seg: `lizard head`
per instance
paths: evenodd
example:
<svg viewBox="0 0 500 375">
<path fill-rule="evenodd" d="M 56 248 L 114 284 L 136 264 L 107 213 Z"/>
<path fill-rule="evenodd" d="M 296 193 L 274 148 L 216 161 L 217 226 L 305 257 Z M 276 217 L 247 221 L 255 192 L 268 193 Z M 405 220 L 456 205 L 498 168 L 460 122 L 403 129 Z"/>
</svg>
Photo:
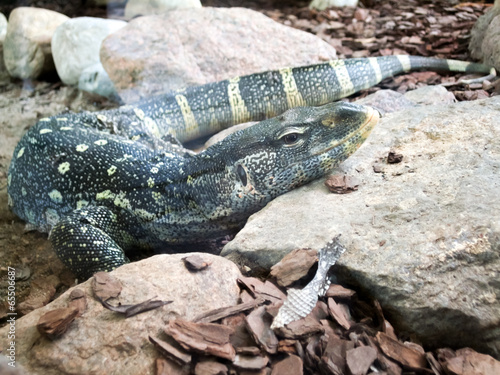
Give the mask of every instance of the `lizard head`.
<svg viewBox="0 0 500 375">
<path fill-rule="evenodd" d="M 378 112 L 372 108 L 343 102 L 337 102 L 317 107 L 300 107 L 289 110 L 281 115 L 258 123 L 248 128 L 235 132 L 205 151 L 203 158 L 208 158 L 224 169 L 219 176 L 220 186 L 213 187 L 220 190 L 220 201 L 226 201 L 228 209 L 236 214 L 240 213 L 248 216 L 276 197 L 291 190 L 321 177 L 356 151 L 367 137 L 379 118 Z"/>
</svg>

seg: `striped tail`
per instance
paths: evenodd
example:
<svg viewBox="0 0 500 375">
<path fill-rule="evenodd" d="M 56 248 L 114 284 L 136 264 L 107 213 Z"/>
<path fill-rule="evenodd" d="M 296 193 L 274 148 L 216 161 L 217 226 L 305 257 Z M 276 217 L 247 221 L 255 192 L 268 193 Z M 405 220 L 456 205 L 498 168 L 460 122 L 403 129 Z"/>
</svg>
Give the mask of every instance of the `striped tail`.
<svg viewBox="0 0 500 375">
<path fill-rule="evenodd" d="M 189 88 L 172 93 L 168 93 L 144 103 L 141 107 L 147 115 L 160 122 L 162 133 L 174 134 L 181 141 L 193 139 L 219 131 L 231 125 L 251 121 L 257 121 L 278 115 L 291 108 L 299 106 L 315 106 L 338 100 L 380 83 L 383 79 L 406 72 L 418 70 L 465 72 L 484 74 L 496 74 L 493 68 L 480 64 L 454 60 L 439 59 L 414 56 L 401 55 L 339 60 L 334 60 L 324 63 L 293 68 L 287 68 L 237 77 L 227 80 Z M 155 113 L 151 113 L 151 108 L 155 108 Z"/>
</svg>

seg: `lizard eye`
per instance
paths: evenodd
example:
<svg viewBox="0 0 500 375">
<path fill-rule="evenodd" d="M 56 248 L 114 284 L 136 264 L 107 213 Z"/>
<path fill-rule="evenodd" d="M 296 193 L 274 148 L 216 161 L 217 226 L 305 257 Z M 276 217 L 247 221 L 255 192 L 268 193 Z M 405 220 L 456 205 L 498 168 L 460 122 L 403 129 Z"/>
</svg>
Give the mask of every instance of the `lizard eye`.
<svg viewBox="0 0 500 375">
<path fill-rule="evenodd" d="M 246 171 L 245 170 L 241 164 L 238 164 L 236 172 L 243 185 L 246 186 L 248 182 L 247 175 Z"/>
<path fill-rule="evenodd" d="M 291 145 L 297 142 L 299 138 L 299 134 L 297 133 L 289 133 L 284 136 L 283 139 L 285 143 L 286 144 Z"/>
<path fill-rule="evenodd" d="M 298 146 L 305 141 L 305 134 L 308 130 L 304 127 L 289 127 L 277 135 L 277 140 L 281 142 L 283 146 L 288 147 L 293 147 Z"/>
</svg>

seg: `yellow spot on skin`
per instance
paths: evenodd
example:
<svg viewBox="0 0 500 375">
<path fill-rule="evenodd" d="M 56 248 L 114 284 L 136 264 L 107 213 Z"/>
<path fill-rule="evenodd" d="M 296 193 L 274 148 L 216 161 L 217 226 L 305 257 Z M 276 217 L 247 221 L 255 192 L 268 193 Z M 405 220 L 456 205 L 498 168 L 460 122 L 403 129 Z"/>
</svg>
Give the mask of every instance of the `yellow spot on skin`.
<svg viewBox="0 0 500 375">
<path fill-rule="evenodd" d="M 246 122 L 250 120 L 250 114 L 247 109 L 246 105 L 242 97 L 240 92 L 239 85 L 240 77 L 235 77 L 229 80 L 228 91 L 228 96 L 231 108 L 233 120 L 235 124 Z"/>
<path fill-rule="evenodd" d="M 148 185 L 150 188 L 154 187 L 155 184 L 153 179 L 150 177 L 147 181 Z"/>
<path fill-rule="evenodd" d="M 283 68 L 278 71 L 280 72 L 285 93 L 286 93 L 288 106 L 291 108 L 299 106 L 307 105 L 298 90 L 293 74 L 292 68 Z"/>
<path fill-rule="evenodd" d="M 42 129 L 38 132 L 41 134 L 51 133 L 53 131 L 50 129 L 44 128 L 46 129 Z"/>
<path fill-rule="evenodd" d="M 59 165 L 58 170 L 59 173 L 64 175 L 68 170 L 69 172 L 70 167 L 70 163 L 68 162 L 64 162 Z"/>
<path fill-rule="evenodd" d="M 186 97 L 182 95 L 178 94 L 175 98 L 181 110 L 185 125 L 184 127 L 186 135 L 191 135 L 195 134 L 198 130 L 198 125 Z"/>
<path fill-rule="evenodd" d="M 71 127 L 63 126 L 65 127 L 62 127 L 59 129 L 65 131 L 69 130 L 73 130 L 73 128 Z"/>
<path fill-rule="evenodd" d="M 56 118 L 56 121 L 67 121 L 67 118 L 62 117 L 60 118 Z"/>
<path fill-rule="evenodd" d="M 23 186 L 22 191 L 22 195 L 25 196 L 27 195 L 27 192 L 25 188 Z"/>
<path fill-rule="evenodd" d="M 82 152 L 86 151 L 89 147 L 89 146 L 85 144 L 81 144 L 76 146 L 76 151 L 81 152 Z"/>
<path fill-rule="evenodd" d="M 93 143 L 100 146 L 106 145 L 108 143 L 107 140 L 98 140 Z"/>
<path fill-rule="evenodd" d="M 156 217 L 153 213 L 149 213 L 149 212 L 143 209 L 135 209 L 134 212 L 137 216 L 147 221 L 153 221 Z"/>
<path fill-rule="evenodd" d="M 159 169 L 156 167 L 152 167 L 154 168 L 151 168 L 150 172 L 155 174 L 158 173 Z"/>
<path fill-rule="evenodd" d="M 116 172 L 117 168 L 116 166 L 112 165 L 107 171 L 108 175 L 110 176 L 114 174 Z"/>
<path fill-rule="evenodd" d="M 61 203 L 62 201 L 62 195 L 58 190 L 54 189 L 49 194 L 49 196 L 53 202 L 57 203 Z"/>
<path fill-rule="evenodd" d="M 134 108 L 133 110 L 136 115 L 140 120 L 144 120 L 145 116 L 144 112 L 140 109 L 138 108 Z"/>
<path fill-rule="evenodd" d="M 81 200 L 77 201 L 77 206 L 76 204 L 77 209 L 80 209 L 87 206 L 89 203 L 88 201 L 84 200 Z"/>
<path fill-rule="evenodd" d="M 102 192 L 96 194 L 96 199 L 98 200 L 111 199 L 115 197 L 115 194 L 113 193 L 109 190 L 106 190 Z"/>
<path fill-rule="evenodd" d="M 102 115 L 103 114 L 99 114 L 95 117 L 98 117 L 96 118 L 102 122 L 106 122 L 107 120 L 106 116 Z"/>
<path fill-rule="evenodd" d="M 126 193 L 122 191 L 116 196 L 114 200 L 114 204 L 119 207 L 127 209 L 131 209 L 131 205 L 129 199 L 125 198 L 126 194 Z"/>
<path fill-rule="evenodd" d="M 17 158 L 20 158 L 24 153 L 25 149 L 23 146 L 19 151 L 17 155 Z"/>
<path fill-rule="evenodd" d="M 140 135 L 135 135 L 137 136 L 134 136 L 130 139 L 133 141 L 139 140 L 141 138 Z"/>
<path fill-rule="evenodd" d="M 189 185 L 193 184 L 194 180 L 192 176 L 190 174 L 187 178 L 187 184 Z"/>
<path fill-rule="evenodd" d="M 152 192 L 152 196 L 154 200 L 155 198 L 155 201 L 159 201 L 162 197 L 161 193 L 159 192 Z"/>
</svg>

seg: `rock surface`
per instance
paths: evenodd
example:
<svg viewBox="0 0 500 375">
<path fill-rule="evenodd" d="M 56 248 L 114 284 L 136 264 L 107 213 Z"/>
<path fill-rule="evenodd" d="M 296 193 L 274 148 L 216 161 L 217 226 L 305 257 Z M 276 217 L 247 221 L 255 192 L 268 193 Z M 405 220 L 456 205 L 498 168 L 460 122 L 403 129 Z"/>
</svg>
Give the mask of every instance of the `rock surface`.
<svg viewBox="0 0 500 375">
<path fill-rule="evenodd" d="M 42 74 L 54 71 L 54 64 L 51 51 L 51 39 L 54 32 L 57 27 L 69 18 L 65 15 L 49 10 L 38 8 L 19 7 L 13 10 L 10 15 L 4 45 L 4 59 L 7 70 L 12 77 L 24 79 L 33 79 L 38 77 Z"/>
<path fill-rule="evenodd" d="M 7 20 L 4 14 L 0 13 L 0 42 L 2 42 L 2 44 L 4 40 L 7 32 L 7 28 L 8 24 Z"/>
<path fill-rule="evenodd" d="M 78 84 L 80 76 L 85 69 L 96 64 L 100 63 L 99 54 L 101 44 L 105 37 L 127 25 L 126 21 L 105 19 L 90 17 L 77 17 L 69 20 L 60 25 L 55 31 L 52 37 L 52 52 L 55 65 L 60 78 L 66 85 L 74 85 Z"/>
<path fill-rule="evenodd" d="M 81 72 L 78 83 L 78 87 L 79 89 L 90 93 L 94 93 L 114 100 L 119 101 L 119 97 L 114 87 L 113 83 L 110 79 L 107 73 L 100 62 L 95 64 L 88 67 Z"/>
<path fill-rule="evenodd" d="M 484 63 L 495 67 L 499 72 L 500 68 L 500 42 L 499 38 L 500 30 L 500 2 L 496 1 L 494 6 L 477 20 L 471 31 L 471 37 L 469 45 L 469 49 L 473 58 L 480 60 Z"/>
<path fill-rule="evenodd" d="M 125 11 L 125 18 L 130 19 L 137 16 L 142 16 L 156 14 L 160 14 L 172 10 L 176 9 L 191 8 L 201 8 L 201 4 L 200 0 L 134 0 L 130 0 L 126 2 Z"/>
<path fill-rule="evenodd" d="M 398 329 L 415 333 L 430 347 L 452 345 L 470 346 L 500 357 L 500 303 L 496 297 L 500 292 L 499 276 L 500 272 L 500 201 L 497 194 L 500 186 L 500 130 L 496 120 L 500 106 L 500 96 L 485 100 L 415 108 L 387 115 L 381 120 L 366 143 L 340 167 L 340 171 L 361 181 L 358 192 L 341 195 L 330 194 L 321 181 L 288 193 L 274 200 L 258 213 L 251 216 L 243 230 L 224 248 L 222 255 L 251 267 L 256 273 L 265 272 L 286 254 L 297 248 L 320 248 L 337 234 L 342 234 L 341 241 L 348 249 L 336 265 L 339 281 L 356 285 L 380 302 Z M 389 149 L 403 155 L 403 161 L 397 165 L 386 162 Z"/>
<path fill-rule="evenodd" d="M 225 79 L 236 76 L 289 66 L 299 66 L 336 58 L 335 49 L 325 42 L 310 34 L 284 26 L 255 11 L 241 8 L 201 8 L 193 9 L 175 10 L 162 15 L 141 17 L 133 20 L 125 27 L 104 40 L 101 50 L 101 62 L 114 83 L 118 93 L 126 103 L 172 90 Z"/>
<path fill-rule="evenodd" d="M 10 76 L 9 76 L 5 66 L 3 55 L 3 46 L 7 30 L 7 25 L 8 25 L 6 17 L 1 13 L 0 14 L 0 82 L 4 82 L 8 80 Z"/>
<path fill-rule="evenodd" d="M 118 300 L 123 304 L 135 304 L 151 298 L 162 300 L 173 300 L 171 304 L 126 319 L 117 313 L 107 310 L 95 299 L 91 290 L 92 278 L 76 287 L 85 292 L 88 306 L 85 312 L 71 324 L 67 332 L 59 339 L 52 341 L 40 335 L 35 327 L 41 315 L 51 310 L 67 306 L 70 294 L 75 288 L 70 289 L 52 303 L 21 318 L 16 323 L 16 340 L 17 360 L 29 374 L 65 374 L 69 373 L 104 374 L 154 374 L 154 361 L 159 355 L 148 340 L 148 335 L 157 336 L 162 332 L 169 320 L 175 317 L 181 317 L 187 320 L 213 309 L 237 304 L 239 289 L 235 280 L 241 276 L 236 266 L 223 258 L 204 253 L 199 255 L 212 263 L 209 268 L 195 273 L 187 270 L 181 260 L 186 254 L 166 255 L 159 255 L 121 267 L 111 273 L 122 282 L 123 288 Z M 0 330 L 0 347 L 7 348 L 6 326 Z M 110 303 L 117 304 L 113 299 Z"/>
</svg>

